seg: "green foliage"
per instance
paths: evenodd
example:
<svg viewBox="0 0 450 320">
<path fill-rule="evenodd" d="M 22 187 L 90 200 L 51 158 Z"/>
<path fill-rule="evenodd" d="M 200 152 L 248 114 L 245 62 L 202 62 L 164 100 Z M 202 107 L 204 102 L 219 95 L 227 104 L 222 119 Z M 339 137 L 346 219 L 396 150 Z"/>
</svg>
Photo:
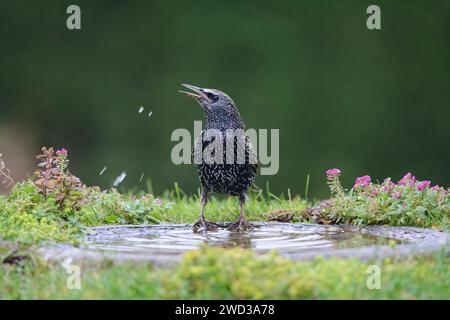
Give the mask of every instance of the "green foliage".
<svg viewBox="0 0 450 320">
<path fill-rule="evenodd" d="M 56 151 L 56 156 L 53 148 L 44 148 L 41 155 L 37 157 L 40 161 L 38 170 L 32 180 L 19 182 L 13 188 L 8 196 L 0 196 L 0 236 L 2 240 L 12 240 L 28 244 L 44 241 L 71 242 L 78 242 L 83 233 L 86 226 L 90 226 L 115 223 L 126 224 L 136 224 L 158 222 L 152 217 L 153 211 L 164 210 L 168 207 L 152 195 L 145 195 L 139 198 L 132 195 L 122 195 L 114 189 L 102 192 L 98 187 L 88 187 L 81 183 L 80 179 L 68 172 L 68 164 L 67 151 L 64 149 Z"/>
<path fill-rule="evenodd" d="M 166 192 L 161 199 L 151 194 L 121 194 L 115 189 L 102 191 L 97 187 L 88 187 L 81 182 L 79 178 L 69 172 L 67 150 L 63 149 L 54 152 L 53 148 L 44 148 L 41 155 L 37 157 L 40 161 L 38 170 L 35 174 L 34 179 L 17 183 L 8 196 L 0 196 L 0 238 L 4 240 L 12 240 L 28 244 L 44 241 L 69 242 L 78 242 L 84 233 L 85 227 L 109 224 L 147 224 L 164 222 L 179 223 L 192 223 L 198 219 L 200 206 L 199 198 L 188 196 L 175 184 L 174 192 Z M 251 193 L 246 207 L 248 220 L 266 220 L 272 217 L 268 214 L 273 211 L 280 213 L 281 208 L 289 220 L 298 220 L 300 210 L 306 208 L 306 202 L 297 197 L 285 199 L 274 196 L 269 192 L 266 198 L 261 191 Z M 236 198 L 228 197 L 224 199 L 211 197 L 207 207 L 207 218 L 216 221 L 228 221 L 235 220 L 238 214 L 238 202 Z"/>
<path fill-rule="evenodd" d="M 322 201 L 313 207 L 307 209 L 306 213 L 319 223 L 332 224 L 353 224 L 357 225 L 364 224 L 368 225 L 381 224 L 395 226 L 410 226 L 425 227 L 448 228 L 450 212 L 449 191 L 440 186 L 429 187 L 429 181 L 418 181 L 409 173 L 395 185 L 390 178 L 385 179 L 383 183 L 372 183 L 369 176 L 359 177 L 353 188 L 349 191 L 345 190 L 340 183 L 339 174 L 328 175 L 328 182 L 332 196 L 329 200 Z"/>
<path fill-rule="evenodd" d="M 85 227 L 107 224 L 138 224 L 159 222 L 154 216 L 168 209 L 168 204 L 163 204 L 161 200 L 156 198 L 152 195 L 145 195 L 141 197 L 136 197 L 132 195 L 122 195 L 114 189 L 102 192 L 97 188 L 88 188 L 84 195 L 83 203 L 73 206 L 74 202 L 66 198 L 62 205 L 57 197 L 58 193 L 49 192 L 45 196 L 32 181 L 25 181 L 16 184 L 8 196 L 0 196 L 0 234 L 2 240 L 13 240 L 28 243 L 33 243 L 47 240 L 52 241 L 77 241 L 83 235 Z"/>
<path fill-rule="evenodd" d="M 73 216 L 73 211 L 69 210 L 61 210 L 54 197 L 45 198 L 44 195 L 40 194 L 34 184 L 29 181 L 16 184 L 8 197 L 0 196 L 0 233 L 2 240 L 13 240 L 17 242 L 32 243 L 44 240 L 67 241 L 75 240 L 81 231 L 74 221 L 69 218 Z"/>
<path fill-rule="evenodd" d="M 83 225 L 88 226 L 94 226 L 106 224 L 138 224 L 159 223 L 162 215 L 171 207 L 171 203 L 167 201 L 163 201 L 150 194 L 145 194 L 139 197 L 131 194 L 124 195 L 113 189 L 101 192 L 97 189 L 89 193 L 86 199 L 86 203 L 82 205 L 79 211 L 79 218 Z"/>
<path fill-rule="evenodd" d="M 0 299 L 203 299 L 448 299 L 448 288 L 450 284 L 450 274 L 449 259 L 444 252 L 428 257 L 398 261 L 387 259 L 375 262 L 364 262 L 354 259 L 320 259 L 304 262 L 293 262 L 274 253 L 262 256 L 240 248 L 230 249 L 205 247 L 200 250 L 187 253 L 180 264 L 166 269 L 156 269 L 146 264 L 104 264 L 97 266 L 82 266 L 81 290 L 70 290 L 66 287 L 67 273 L 61 266 L 45 263 L 38 259 L 13 265 L 4 265 L 0 270 Z M 377 290 L 369 290 L 366 285 L 368 276 L 367 267 L 374 264 L 381 268 L 381 288 Z"/>
</svg>

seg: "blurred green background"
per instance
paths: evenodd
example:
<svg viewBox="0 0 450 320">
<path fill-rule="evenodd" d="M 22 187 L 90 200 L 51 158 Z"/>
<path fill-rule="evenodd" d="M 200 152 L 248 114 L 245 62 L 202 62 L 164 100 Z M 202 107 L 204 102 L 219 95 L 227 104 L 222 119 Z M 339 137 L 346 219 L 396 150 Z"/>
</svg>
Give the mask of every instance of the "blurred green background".
<svg viewBox="0 0 450 320">
<path fill-rule="evenodd" d="M 172 131 L 177 128 L 193 129 L 193 121 L 202 119 L 200 106 L 177 92 L 180 82 L 224 90 L 233 98 L 249 128 L 280 128 L 280 170 L 277 176 L 259 176 L 256 184 L 263 187 L 269 179 L 272 192 L 290 190 L 303 195 L 307 173 L 311 175 L 309 196 L 319 198 L 327 195 L 324 171 L 332 166 L 343 170 L 343 183 L 349 188 L 357 175 L 369 174 L 378 180 L 388 176 L 398 179 L 409 170 L 419 178 L 448 186 L 450 177 L 449 125 L 450 113 L 450 1 L 231 1 L 19 1 L 2 2 L 0 9 L 0 150 L 16 178 L 21 179 L 34 170 L 34 157 L 42 145 L 68 148 L 72 172 L 81 177 L 85 183 L 109 187 L 122 170 L 129 174 L 121 186 L 123 190 L 146 187 L 139 179 L 142 173 L 151 178 L 156 192 L 160 192 L 178 182 L 185 191 L 196 192 L 198 185 L 195 168 L 187 165 L 175 166 L 170 159 Z M 66 7 L 74 3 L 81 7 L 82 31 L 71 31 L 66 28 Z M 366 28 L 366 7 L 377 3 L 381 8 L 382 30 L 371 31 Z M 98 175 L 104 166 L 108 167 L 103 176 Z M 137 110 L 141 105 L 146 109 L 141 115 Z"/>
</svg>

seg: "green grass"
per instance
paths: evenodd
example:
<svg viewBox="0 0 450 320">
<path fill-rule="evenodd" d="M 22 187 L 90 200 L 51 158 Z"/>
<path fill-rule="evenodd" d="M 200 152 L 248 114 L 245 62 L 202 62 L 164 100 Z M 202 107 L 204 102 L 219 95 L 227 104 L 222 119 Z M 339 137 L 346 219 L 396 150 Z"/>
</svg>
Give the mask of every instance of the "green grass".
<svg viewBox="0 0 450 320">
<path fill-rule="evenodd" d="M 0 299 L 449 299 L 450 275 L 449 260 L 444 251 L 429 257 L 399 261 L 387 259 L 376 263 L 381 269 L 381 289 L 367 289 L 368 267 L 375 262 L 364 262 L 354 259 L 318 259 L 308 262 L 293 262 L 274 253 L 269 255 L 257 256 L 249 250 L 239 249 L 226 249 L 205 247 L 199 250 L 186 253 L 180 265 L 164 269 L 155 269 L 149 264 L 127 264 L 113 265 L 105 263 L 95 267 L 82 266 L 81 290 L 69 290 L 66 285 L 68 274 L 61 266 L 34 259 L 15 265 L 3 265 L 0 269 Z"/>
<path fill-rule="evenodd" d="M 306 221 L 302 217 L 301 212 L 310 204 L 297 196 L 289 199 L 282 196 L 278 197 L 269 193 L 265 193 L 261 191 L 249 193 L 249 198 L 245 205 L 246 219 L 249 221 L 267 221 L 271 214 L 279 210 L 294 211 L 294 221 Z M 168 210 L 158 212 L 156 216 L 159 222 L 182 223 L 192 223 L 198 221 L 200 209 L 200 202 L 199 195 L 190 196 L 182 193 L 179 193 L 175 192 L 166 192 L 163 196 L 163 201 L 169 202 Z M 237 197 L 227 196 L 210 196 L 207 204 L 205 213 L 207 220 L 216 221 L 235 221 L 239 215 L 239 203 Z"/>
</svg>

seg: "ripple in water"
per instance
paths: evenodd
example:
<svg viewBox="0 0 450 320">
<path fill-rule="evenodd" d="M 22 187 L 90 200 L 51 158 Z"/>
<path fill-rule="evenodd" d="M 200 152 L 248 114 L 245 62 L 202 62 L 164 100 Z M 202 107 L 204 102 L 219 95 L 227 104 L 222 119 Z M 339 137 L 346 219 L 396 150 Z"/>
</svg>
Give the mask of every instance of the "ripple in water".
<svg viewBox="0 0 450 320">
<path fill-rule="evenodd" d="M 338 228 L 324 228 L 315 226 L 301 227 L 285 224 L 281 225 L 263 225 L 255 227 L 253 231 L 239 232 L 231 232 L 225 229 L 220 229 L 215 232 L 210 232 L 203 234 L 193 233 L 190 225 L 181 225 L 142 227 L 138 228 L 128 227 L 97 229 L 96 234 L 87 239 L 87 249 L 111 253 L 155 255 L 178 255 L 190 250 L 194 250 L 203 244 L 222 247 L 237 247 L 249 248 L 259 253 L 264 253 L 274 250 L 284 253 L 292 253 L 330 249 L 352 248 L 373 245 L 386 244 L 388 240 Z"/>
</svg>

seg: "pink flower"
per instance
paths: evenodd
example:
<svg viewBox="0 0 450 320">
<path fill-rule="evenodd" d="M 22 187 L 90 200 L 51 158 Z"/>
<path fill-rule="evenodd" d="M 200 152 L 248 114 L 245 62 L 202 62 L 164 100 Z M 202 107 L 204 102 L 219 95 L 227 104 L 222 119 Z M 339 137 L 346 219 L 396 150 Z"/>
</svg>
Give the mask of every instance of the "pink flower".
<svg viewBox="0 0 450 320">
<path fill-rule="evenodd" d="M 412 175 L 409 171 L 408 173 L 404 175 L 404 177 L 400 180 L 399 180 L 397 184 L 400 185 L 408 185 L 412 186 L 416 183 L 416 179 L 414 175 L 413 177 Z"/>
<path fill-rule="evenodd" d="M 422 191 L 426 188 L 430 186 L 430 181 L 428 180 L 424 180 L 426 181 L 419 182 L 416 187 L 418 191 Z"/>
<path fill-rule="evenodd" d="M 156 198 L 158 199 L 154 199 L 156 200 L 154 201 L 156 205 L 160 206 L 164 203 L 163 202 L 160 198 Z"/>
<path fill-rule="evenodd" d="M 333 180 L 341 174 L 341 170 L 336 168 L 332 168 L 334 169 L 329 169 L 326 171 L 327 179 L 329 180 Z"/>
<path fill-rule="evenodd" d="M 391 180 L 391 178 L 386 178 L 383 183 L 381 189 L 386 192 L 389 193 L 394 189 L 395 185 Z"/>
<path fill-rule="evenodd" d="M 441 190 L 440 189 L 440 186 L 439 185 L 435 185 L 431 187 L 430 190 L 437 191 Z"/>
<path fill-rule="evenodd" d="M 66 149 L 64 148 L 57 150 L 56 153 L 57 156 L 62 156 L 67 157 L 68 153 Z"/>
<path fill-rule="evenodd" d="M 393 197 L 396 199 L 400 198 L 402 194 L 402 190 L 398 190 L 393 193 Z"/>
<path fill-rule="evenodd" d="M 327 175 L 338 175 L 342 172 L 340 171 L 342 170 L 335 168 L 331 169 L 328 169 L 326 172 Z"/>
<path fill-rule="evenodd" d="M 371 182 L 371 177 L 368 175 L 364 175 L 366 176 L 363 176 L 356 178 L 355 183 L 353 188 L 355 189 L 359 188 L 363 188 L 369 186 Z"/>
<path fill-rule="evenodd" d="M 374 197 L 378 195 L 379 191 L 379 189 L 375 187 L 376 188 L 374 188 L 371 190 L 370 195 Z"/>
</svg>

